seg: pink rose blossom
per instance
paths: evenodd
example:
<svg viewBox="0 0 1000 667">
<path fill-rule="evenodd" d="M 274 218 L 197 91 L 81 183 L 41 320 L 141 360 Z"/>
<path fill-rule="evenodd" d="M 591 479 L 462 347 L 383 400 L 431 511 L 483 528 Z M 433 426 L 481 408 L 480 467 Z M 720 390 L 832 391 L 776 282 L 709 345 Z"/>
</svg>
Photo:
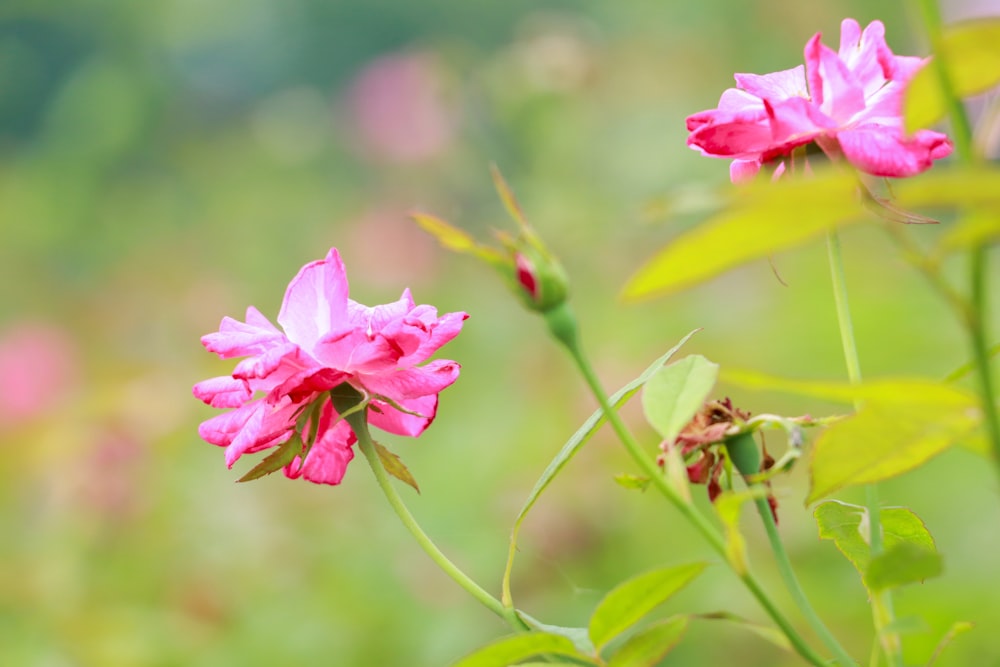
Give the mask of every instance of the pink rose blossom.
<svg viewBox="0 0 1000 667">
<path fill-rule="evenodd" d="M 226 447 L 225 461 L 230 468 L 241 455 L 278 446 L 298 434 L 309 449 L 304 461 L 298 456 L 283 469 L 288 478 L 302 477 L 316 483 L 339 484 L 352 457 L 356 437 L 344 419 L 339 421 L 327 391 L 345 382 L 372 397 L 369 423 L 394 434 L 418 437 L 435 418 L 439 392 L 456 381 L 460 366 L 452 360 L 437 360 L 419 366 L 460 332 L 466 313 L 448 313 L 439 318 L 435 307 L 415 304 L 407 288 L 397 302 L 370 308 L 348 298 L 348 281 L 339 253 L 334 247 L 325 258 L 305 265 L 288 286 L 278 317 L 279 329 L 253 307 L 248 308 L 245 322 L 224 317 L 218 331 L 201 338 L 206 348 L 223 358 L 244 357 L 231 374 L 199 382 L 193 389 L 194 395 L 212 407 L 236 409 L 202 422 L 198 434 L 210 443 Z M 303 423 L 303 416 L 309 414 L 317 423 Z M 308 443 L 313 428 L 316 439 Z"/>
<path fill-rule="evenodd" d="M 923 129 L 907 137 L 902 121 L 902 99 L 906 84 L 928 60 L 894 55 L 885 42 L 884 25 L 875 20 L 862 31 L 855 19 L 842 21 L 840 47 L 838 53 L 823 44 L 819 32 L 805 46 L 805 66 L 763 75 L 735 74 L 737 87 L 724 91 L 717 108 L 692 115 L 687 119 L 688 145 L 708 156 L 731 158 L 730 178 L 735 182 L 756 175 L 762 164 L 782 159 L 798 147 L 814 142 L 830 157 L 845 157 L 857 169 L 878 177 L 908 177 L 928 169 L 934 160 L 949 156 L 953 146 L 944 134 Z"/>
</svg>

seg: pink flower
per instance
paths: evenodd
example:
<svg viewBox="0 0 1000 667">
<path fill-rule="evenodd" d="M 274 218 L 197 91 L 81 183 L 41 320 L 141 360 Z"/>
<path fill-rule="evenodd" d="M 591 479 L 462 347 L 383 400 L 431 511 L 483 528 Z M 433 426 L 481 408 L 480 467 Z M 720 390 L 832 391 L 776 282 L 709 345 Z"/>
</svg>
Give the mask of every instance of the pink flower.
<svg viewBox="0 0 1000 667">
<path fill-rule="evenodd" d="M 434 306 L 414 304 L 408 288 L 397 302 L 370 308 L 348 298 L 348 281 L 339 253 L 334 247 L 326 258 L 306 264 L 288 286 L 278 317 L 282 332 L 253 307 L 247 309 L 245 323 L 226 317 L 217 331 L 201 338 L 206 348 L 224 358 L 243 357 L 231 375 L 209 379 L 194 385 L 194 395 L 213 407 L 236 409 L 203 422 L 198 433 L 210 443 L 226 447 L 225 461 L 230 468 L 241 455 L 275 447 L 297 435 L 309 450 L 303 462 L 301 454 L 283 468 L 286 476 L 327 484 L 339 484 L 352 457 L 356 437 L 345 420 L 338 420 L 327 390 L 346 382 L 372 397 L 369 423 L 394 434 L 418 437 L 435 418 L 439 392 L 456 381 L 460 366 L 452 360 L 437 360 L 419 366 L 460 332 L 466 313 L 448 313 L 439 318 Z"/>
<path fill-rule="evenodd" d="M 79 374 L 78 354 L 73 340 L 65 331 L 47 323 L 22 321 L 0 331 L 0 431 L 23 424 L 50 411 L 76 387 Z"/>
<path fill-rule="evenodd" d="M 805 66 L 764 75 L 735 74 L 737 87 L 724 91 L 717 108 L 692 115 L 687 119 L 688 145 L 708 156 L 731 158 L 730 178 L 735 182 L 755 175 L 763 164 L 784 158 L 798 147 L 814 142 L 832 158 L 842 156 L 858 169 L 874 176 L 893 177 L 911 176 L 929 168 L 934 160 L 949 156 L 953 146 L 944 134 L 923 129 L 907 137 L 902 118 L 902 98 L 906 84 L 927 59 L 894 55 L 885 42 L 884 25 L 875 20 L 862 31 L 855 19 L 842 21 L 839 53 L 824 45 L 818 32 L 805 46 Z M 777 174 L 785 167 L 780 162 Z"/>
<path fill-rule="evenodd" d="M 348 99 L 362 148 L 374 158 L 401 164 L 419 163 L 432 159 L 447 150 L 454 140 L 456 132 L 457 112 L 448 97 L 442 70 L 431 56 L 419 53 L 396 53 L 379 58 L 364 68 L 351 88 Z"/>
</svg>

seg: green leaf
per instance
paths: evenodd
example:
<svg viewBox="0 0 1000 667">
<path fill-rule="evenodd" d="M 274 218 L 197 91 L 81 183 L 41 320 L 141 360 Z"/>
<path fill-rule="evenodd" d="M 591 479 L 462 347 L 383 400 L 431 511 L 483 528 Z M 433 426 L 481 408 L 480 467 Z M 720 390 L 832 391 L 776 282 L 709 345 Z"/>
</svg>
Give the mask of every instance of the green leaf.
<svg viewBox="0 0 1000 667">
<path fill-rule="evenodd" d="M 766 497 L 768 491 L 760 485 L 743 491 L 726 491 L 717 496 L 713 505 L 725 529 L 726 537 L 726 558 L 736 573 L 741 575 L 747 572 L 746 546 L 745 539 L 739 529 L 739 520 L 743 504 L 748 501 L 753 501 L 761 497 Z"/>
<path fill-rule="evenodd" d="M 907 210 L 932 207 L 953 209 L 986 208 L 996 206 L 1000 201 L 1000 169 L 989 165 L 963 165 L 932 170 L 915 178 L 901 179 L 892 183 L 893 205 Z"/>
<path fill-rule="evenodd" d="M 397 455 L 379 443 L 373 441 L 380 461 L 387 473 L 410 486 L 419 493 L 419 487 L 415 479 L 405 465 Z"/>
<path fill-rule="evenodd" d="M 664 441 L 672 443 L 676 437 L 701 408 L 715 385 L 718 376 L 719 366 L 700 355 L 691 355 L 658 370 L 647 382 L 642 394 L 642 404 L 647 421 L 652 425 Z"/>
<path fill-rule="evenodd" d="M 728 612 L 712 612 L 710 613 L 692 615 L 693 617 L 708 620 L 722 620 L 732 622 L 741 626 L 776 646 L 790 652 L 795 652 L 788 638 L 782 631 L 775 627 L 762 625 L 749 621 L 735 614 Z"/>
<path fill-rule="evenodd" d="M 280 446 L 244 475 L 236 482 L 247 482 L 257 479 L 281 469 L 292 462 L 298 454 L 302 453 L 303 445 L 298 435 L 294 434 L 291 438 Z"/>
<path fill-rule="evenodd" d="M 728 369 L 721 373 L 722 380 L 748 389 L 770 390 L 846 403 L 858 401 L 872 401 L 886 404 L 935 403 L 951 407 L 965 407 L 978 404 L 976 397 L 964 390 L 928 378 L 897 378 L 870 380 L 857 385 L 836 381 L 810 381 L 790 380 L 752 371 Z"/>
<path fill-rule="evenodd" d="M 589 633 L 595 646 L 599 651 L 610 641 L 634 625 L 654 609 L 672 596 L 700 574 L 705 567 L 706 563 L 695 563 L 651 571 L 632 578 L 619 585 L 607 594 L 598 605 L 590 620 Z"/>
<path fill-rule="evenodd" d="M 545 469 L 531 491 L 516 518 L 511 533 L 508 558 L 502 585 L 504 601 L 509 603 L 509 585 L 519 532 L 525 518 L 539 497 L 560 472 L 607 419 L 599 408 L 581 426 L 564 445 Z M 694 330 L 687 334 L 673 347 L 644 370 L 640 376 L 617 391 L 609 399 L 610 404 L 617 409 L 630 400 L 649 379 L 658 370 L 698 331 Z"/>
<path fill-rule="evenodd" d="M 684 616 L 675 616 L 652 625 L 628 639 L 611 657 L 607 663 L 607 667 L 655 667 L 679 642 L 688 625 L 688 619 Z"/>
<path fill-rule="evenodd" d="M 563 636 L 541 632 L 529 632 L 506 637 L 492 643 L 484 647 L 455 663 L 452 667 L 509 667 L 524 660 L 544 655 L 555 655 L 569 657 L 583 661 L 587 664 L 596 664 L 593 660 L 579 653 L 570 640 Z"/>
<path fill-rule="evenodd" d="M 860 573 L 867 588 L 873 592 L 934 576 L 940 572 L 940 560 L 932 537 L 922 520 L 909 509 L 900 507 L 882 508 L 880 515 L 885 551 L 872 561 L 868 538 L 869 524 L 867 508 L 838 501 L 827 501 L 818 505 L 814 512 L 821 539 L 830 539 Z"/>
<path fill-rule="evenodd" d="M 870 591 L 876 592 L 912 583 L 922 582 L 928 578 L 938 576 L 942 571 L 941 557 L 935 552 L 910 542 L 904 542 L 895 545 L 871 560 L 865 578 L 865 582 Z"/>
<path fill-rule="evenodd" d="M 590 639 L 587 628 L 559 626 L 546 624 L 536 619 L 525 612 L 517 610 L 518 616 L 532 629 L 565 637 L 570 640 L 578 651 L 586 655 L 596 655 L 596 650 Z"/>
<path fill-rule="evenodd" d="M 858 182 L 854 174 L 830 168 L 818 171 L 813 179 L 786 178 L 776 183 L 760 181 L 738 188 L 727 187 L 721 196 L 729 199 L 730 205 L 692 230 L 682 234 L 645 264 L 630 278 L 623 291 L 625 300 L 636 300 L 674 292 L 698 284 L 743 263 L 798 246 L 832 229 L 870 217 L 858 202 Z"/>
<path fill-rule="evenodd" d="M 966 22 L 953 25 L 944 30 L 937 55 L 945 65 L 954 94 L 960 98 L 985 92 L 1000 83 L 1000 20 L 993 18 Z M 941 119 L 946 114 L 946 105 L 935 64 L 931 63 L 921 69 L 908 84 L 904 99 L 904 120 L 908 133 L 926 127 Z"/>
<path fill-rule="evenodd" d="M 811 487 L 807 503 L 820 499 L 844 487 L 875 482 L 897 476 L 917 467 L 945 450 L 974 431 L 979 425 L 978 403 L 975 397 L 956 388 L 939 386 L 931 395 L 916 394 L 878 402 L 874 399 L 867 402 L 857 414 L 832 425 L 817 438 L 811 455 L 810 468 Z M 940 402 L 932 399 L 932 395 L 942 394 L 941 389 L 949 389 L 951 402 Z"/>
<path fill-rule="evenodd" d="M 1000 216 L 996 209 L 983 208 L 970 210 L 955 224 L 950 226 L 946 232 L 941 238 L 938 245 L 943 252 L 961 251 L 988 243 L 1000 237 Z"/>
</svg>

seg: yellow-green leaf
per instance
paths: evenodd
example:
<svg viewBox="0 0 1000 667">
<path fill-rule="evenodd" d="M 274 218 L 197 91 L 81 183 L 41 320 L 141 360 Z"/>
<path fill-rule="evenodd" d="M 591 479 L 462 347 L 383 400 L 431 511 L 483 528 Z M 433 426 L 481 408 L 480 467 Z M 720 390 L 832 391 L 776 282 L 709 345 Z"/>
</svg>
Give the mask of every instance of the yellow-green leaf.
<svg viewBox="0 0 1000 667">
<path fill-rule="evenodd" d="M 814 511 L 820 538 L 832 540 L 836 546 L 862 576 L 864 584 L 869 587 L 869 573 L 872 562 L 868 534 L 869 529 L 868 510 L 864 507 L 833 500 L 820 503 Z M 935 542 L 923 521 L 909 509 L 901 507 L 889 507 L 880 510 L 880 524 L 882 528 L 883 545 L 887 553 L 903 545 L 911 545 L 917 552 L 918 560 L 927 560 L 926 553 L 936 554 Z M 875 584 L 885 584 L 888 580 L 883 574 L 875 573 Z M 897 552 L 893 559 L 906 560 L 906 552 Z M 894 562 L 891 558 L 877 567 L 883 569 Z M 906 584 L 905 577 L 901 575 L 899 581 Z"/>
<path fill-rule="evenodd" d="M 955 409 L 978 405 L 978 399 L 966 390 L 930 379 L 922 378 L 890 378 L 870 380 L 858 385 L 853 385 L 847 382 L 827 381 L 794 380 L 772 376 L 754 371 L 728 369 L 721 372 L 722 379 L 726 382 L 750 389 L 769 390 L 814 397 L 837 402 L 851 403 L 855 401 L 875 401 L 886 404 L 934 404 Z"/>
<path fill-rule="evenodd" d="M 507 667 L 537 656 L 548 655 L 557 655 L 571 657 L 589 664 L 596 664 L 593 660 L 579 653 L 569 639 L 563 636 L 541 632 L 529 632 L 506 637 L 492 643 L 480 649 L 456 663 L 452 667 Z"/>
<path fill-rule="evenodd" d="M 879 401 L 871 400 L 855 415 L 831 426 L 818 437 L 813 448 L 810 465 L 811 490 L 806 502 L 810 503 L 847 486 L 870 483 L 897 476 L 914 468 L 941 453 L 977 428 L 980 420 L 975 397 L 968 395 L 966 402 L 941 403 L 918 395 Z M 951 387 L 957 399 L 964 395 L 956 389 Z"/>
<path fill-rule="evenodd" d="M 985 92 L 1000 83 L 1000 19 L 990 18 L 965 22 L 949 26 L 943 33 L 937 56 L 942 59 L 955 95 L 960 98 Z M 945 99 L 941 89 L 935 63 L 930 63 L 919 71 L 908 84 L 904 99 L 904 118 L 907 131 L 911 132 L 929 126 L 942 118 L 946 111 Z"/>
<path fill-rule="evenodd" d="M 424 213 L 415 212 L 410 214 L 411 218 L 425 231 L 432 235 L 444 248 L 457 252 L 471 254 L 491 264 L 503 263 L 504 259 L 498 250 L 478 244 L 471 235 L 435 216 Z"/>
<path fill-rule="evenodd" d="M 733 613 L 721 611 L 692 615 L 697 618 L 709 620 L 720 620 L 732 622 L 739 625 L 774 645 L 788 652 L 795 652 L 788 638 L 782 631 L 775 627 L 755 623 Z"/>
<path fill-rule="evenodd" d="M 598 605 L 591 618 L 589 625 L 589 633 L 594 646 L 600 651 L 609 642 L 630 628 L 699 575 L 706 565 L 704 562 L 659 569 L 639 575 L 622 583 L 607 594 Z"/>
<path fill-rule="evenodd" d="M 858 182 L 854 174 L 827 168 L 810 179 L 785 179 L 776 183 L 762 181 L 738 188 L 728 187 L 730 206 L 676 239 L 645 264 L 630 278 L 623 291 L 624 299 L 635 300 L 673 292 L 702 282 L 745 262 L 798 246 L 834 228 L 863 219 L 867 215 L 858 200 Z"/>
<path fill-rule="evenodd" d="M 663 440 L 671 443 L 702 407 L 715 385 L 718 376 L 719 366 L 700 355 L 690 355 L 658 370 L 647 382 L 642 395 L 642 404 L 647 421 L 653 426 Z"/>
<path fill-rule="evenodd" d="M 739 529 L 739 520 L 743 504 L 748 501 L 752 501 L 765 496 L 767 492 L 765 488 L 758 486 L 742 491 L 725 491 L 718 496 L 713 504 L 716 511 L 725 528 L 726 540 L 725 550 L 727 560 L 736 572 L 741 575 L 747 573 L 746 544 L 745 539 Z"/>
<path fill-rule="evenodd" d="M 688 625 L 688 619 L 684 616 L 676 616 L 651 625 L 628 639 L 611 657 L 607 662 L 608 667 L 654 667 L 660 663 L 664 656 L 677 645 Z"/>
<path fill-rule="evenodd" d="M 942 568 L 941 558 L 937 553 L 910 542 L 903 542 L 888 548 L 871 561 L 865 576 L 866 586 L 874 593 L 908 584 L 922 582 L 926 579 L 940 575 Z"/>
</svg>

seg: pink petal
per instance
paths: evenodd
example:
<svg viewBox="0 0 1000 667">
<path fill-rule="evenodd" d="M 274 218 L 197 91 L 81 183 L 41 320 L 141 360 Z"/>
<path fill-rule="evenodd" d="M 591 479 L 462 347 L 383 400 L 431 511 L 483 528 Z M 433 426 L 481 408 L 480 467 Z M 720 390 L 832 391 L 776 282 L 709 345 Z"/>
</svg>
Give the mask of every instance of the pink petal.
<svg viewBox="0 0 1000 667">
<path fill-rule="evenodd" d="M 390 322 L 403 317 L 411 311 L 415 305 L 408 287 L 403 292 L 399 300 L 388 304 L 371 307 L 349 300 L 347 314 L 347 319 L 352 325 L 370 333 L 378 332 Z"/>
<path fill-rule="evenodd" d="M 785 155 L 798 146 L 808 143 L 834 126 L 834 122 L 824 114 L 809 100 L 797 96 L 775 104 L 765 101 L 765 109 L 768 116 L 772 137 L 771 146 L 762 154 L 765 161 L 779 155 Z"/>
<path fill-rule="evenodd" d="M 728 157 L 742 159 L 754 159 L 771 146 L 773 142 L 772 132 L 767 122 L 766 113 L 762 110 L 758 117 L 737 116 L 702 125 L 692 132 L 687 139 L 687 144 L 699 150 L 705 155 L 717 157 Z"/>
<path fill-rule="evenodd" d="M 321 392 L 329 390 L 347 380 L 350 374 L 331 368 L 322 367 L 318 369 L 309 369 L 291 376 L 280 385 L 276 386 L 267 396 L 266 401 L 272 405 L 279 403 L 283 398 L 287 398 L 292 403 L 299 404 Z"/>
<path fill-rule="evenodd" d="M 886 53 L 891 56 L 891 52 L 886 44 L 884 25 L 879 21 L 874 21 L 868 25 L 862 34 L 859 24 L 854 19 L 845 19 L 841 26 L 841 38 L 838 57 L 863 89 L 866 99 L 872 95 L 885 84 L 888 77 L 885 73 L 882 59 Z"/>
<path fill-rule="evenodd" d="M 236 435 L 241 431 L 251 417 L 259 408 L 259 401 L 254 401 L 238 409 L 215 416 L 199 424 L 199 436 L 207 442 L 220 446 L 228 446 Z"/>
<path fill-rule="evenodd" d="M 317 342 L 315 353 L 319 361 L 325 365 L 343 370 L 350 373 L 387 371 L 396 368 L 401 351 L 381 335 L 370 337 L 361 329 L 351 329 L 328 334 Z"/>
<path fill-rule="evenodd" d="M 845 123 L 853 116 L 865 108 L 865 91 L 862 85 L 852 74 L 837 54 L 821 43 L 818 32 L 805 47 L 806 75 L 813 103 L 829 116 L 839 123 Z"/>
<path fill-rule="evenodd" d="M 275 345 L 261 354 L 244 359 L 237 364 L 233 372 L 233 377 L 246 380 L 268 378 L 281 366 L 290 364 L 298 369 L 306 363 L 299 347 L 291 342 L 275 343 Z"/>
<path fill-rule="evenodd" d="M 205 348 L 223 358 L 253 355 L 260 353 L 287 340 L 283 334 L 252 306 L 247 311 L 247 324 L 228 317 L 223 318 L 218 331 L 203 336 L 201 340 Z"/>
<path fill-rule="evenodd" d="M 428 306 L 420 306 L 405 320 L 408 336 L 404 336 L 402 330 L 398 335 L 391 335 L 388 329 L 383 333 L 398 347 L 404 351 L 404 355 L 399 359 L 398 364 L 404 368 L 421 363 L 436 353 L 438 349 L 457 336 L 461 331 L 468 314 L 464 312 L 447 313 L 440 318 L 436 318 L 436 309 Z M 427 308 L 427 311 L 421 312 L 421 308 Z"/>
<path fill-rule="evenodd" d="M 740 73 L 734 75 L 736 81 L 739 88 L 753 96 L 773 102 L 786 99 L 790 97 L 809 97 L 803 65 L 799 65 L 793 68 L 763 75 Z"/>
<path fill-rule="evenodd" d="M 346 318 L 349 287 L 344 266 L 336 247 L 331 249 L 326 258 L 309 263 L 302 268 L 288 286 L 278 318 L 289 339 L 310 352 L 318 339 L 333 329 L 342 326 Z"/>
<path fill-rule="evenodd" d="M 438 393 L 455 382 L 459 375 L 461 365 L 449 360 L 435 360 L 423 366 L 409 368 L 386 374 L 362 375 L 357 379 L 369 392 L 387 397 L 398 402 Z"/>
<path fill-rule="evenodd" d="M 369 423 L 373 426 L 394 434 L 414 437 L 418 436 L 432 423 L 435 416 L 439 397 L 435 394 L 396 402 L 415 415 L 403 413 L 379 401 L 373 401 L 373 405 L 379 410 L 369 410 Z"/>
<path fill-rule="evenodd" d="M 732 182 L 736 183 L 748 181 L 755 177 L 759 171 L 761 166 L 760 159 L 756 160 L 733 160 L 730 166 L 730 177 Z"/>
<path fill-rule="evenodd" d="M 891 177 L 905 177 L 921 173 L 930 167 L 935 159 L 946 157 L 952 150 L 952 143 L 941 133 L 925 130 L 919 131 L 909 138 L 904 137 L 901 129 L 872 125 L 855 128 L 838 133 L 837 138 L 844 155 L 857 168 L 874 176 Z"/>
<path fill-rule="evenodd" d="M 293 479 L 303 477 L 312 483 L 336 485 L 341 482 L 346 471 L 347 466 L 354 456 L 352 445 L 356 442 L 356 438 L 346 421 L 338 421 L 332 428 L 328 426 L 334 414 L 328 405 L 324 409 L 317 438 L 309 451 L 304 463 L 298 457 L 283 469 L 286 476 Z"/>
<path fill-rule="evenodd" d="M 208 405 L 218 408 L 226 408 L 239 407 L 251 398 L 253 393 L 250 389 L 246 381 L 236 379 L 230 376 L 223 376 L 213 378 L 197 383 L 193 388 L 193 394 Z"/>
<path fill-rule="evenodd" d="M 259 400 L 247 405 L 254 408 L 243 426 L 228 445 L 225 454 L 225 462 L 229 468 L 245 453 L 253 453 L 276 445 L 286 441 L 291 437 L 294 427 L 294 416 L 297 406 L 289 404 L 276 408 Z"/>
</svg>

